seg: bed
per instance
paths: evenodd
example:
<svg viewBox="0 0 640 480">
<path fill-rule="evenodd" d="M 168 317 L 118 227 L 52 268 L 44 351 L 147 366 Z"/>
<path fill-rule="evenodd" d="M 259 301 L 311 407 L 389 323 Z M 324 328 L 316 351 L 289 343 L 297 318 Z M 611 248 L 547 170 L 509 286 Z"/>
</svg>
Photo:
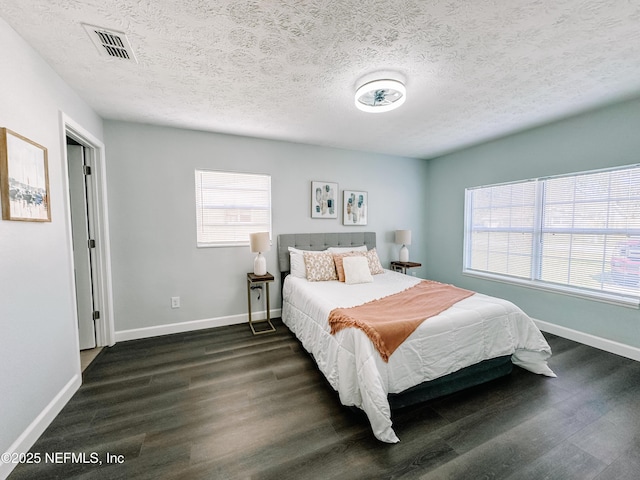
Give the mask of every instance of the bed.
<svg viewBox="0 0 640 480">
<path fill-rule="evenodd" d="M 422 280 L 386 269 L 379 270 L 367 283 L 348 284 L 337 280 L 313 281 L 300 274 L 300 254 L 328 250 L 345 251 L 359 247 L 375 257 L 376 237 L 372 232 L 339 233 L 286 234 L 278 236 L 278 258 L 282 284 L 282 320 L 311 355 L 333 389 L 337 391 L 342 405 L 358 407 L 366 413 L 375 437 L 384 442 L 394 443 L 399 441 L 392 427 L 391 410 L 454 392 L 510 373 L 514 364 L 538 374 L 555 376 L 546 363 L 552 350 L 531 319 L 511 302 L 475 292 L 421 323 L 397 349 L 385 360 L 370 338 L 360 328 L 348 328 L 332 333 L 328 318 L 337 309 L 354 307 L 409 290 Z"/>
</svg>

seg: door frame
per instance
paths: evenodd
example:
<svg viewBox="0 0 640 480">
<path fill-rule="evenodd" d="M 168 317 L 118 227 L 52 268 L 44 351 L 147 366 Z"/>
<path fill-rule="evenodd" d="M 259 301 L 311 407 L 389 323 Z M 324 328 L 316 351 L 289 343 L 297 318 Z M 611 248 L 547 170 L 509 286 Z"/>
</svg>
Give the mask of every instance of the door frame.
<svg viewBox="0 0 640 480">
<path fill-rule="evenodd" d="M 70 272 L 74 273 L 74 265 L 69 185 L 67 149 L 67 137 L 71 138 L 85 147 L 86 163 L 91 166 L 92 173 L 87 179 L 87 196 L 91 195 L 89 215 L 93 218 L 93 231 L 96 243 L 95 254 L 96 264 L 94 298 L 96 308 L 100 313 L 100 317 L 95 321 L 96 341 L 96 347 L 111 346 L 115 344 L 114 318 L 113 311 L 113 296 L 109 234 L 106 172 L 105 157 L 105 147 L 102 142 L 63 112 L 60 112 L 61 118 L 61 143 L 63 147 L 63 156 L 62 160 L 63 170 L 63 183 L 66 206 L 65 210 L 70 268 Z M 74 278 L 72 291 L 73 299 L 74 324 L 77 332 L 78 323 L 75 280 Z"/>
</svg>

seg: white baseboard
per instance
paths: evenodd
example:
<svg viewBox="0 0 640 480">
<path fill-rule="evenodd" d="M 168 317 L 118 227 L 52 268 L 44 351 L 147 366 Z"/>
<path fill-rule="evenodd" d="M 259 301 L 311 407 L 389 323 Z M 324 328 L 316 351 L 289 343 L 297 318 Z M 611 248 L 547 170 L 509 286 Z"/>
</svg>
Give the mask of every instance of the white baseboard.
<svg viewBox="0 0 640 480">
<path fill-rule="evenodd" d="M 42 411 L 18 438 L 4 453 L 11 454 L 19 454 L 28 452 L 38 439 L 80 387 L 82 382 L 81 374 L 76 374 L 71 379 Z M 0 460 L 0 478 L 7 478 L 16 466 L 16 463 L 5 463 Z"/>
<path fill-rule="evenodd" d="M 554 324 L 537 319 L 533 319 L 540 330 L 546 332 L 556 335 L 596 348 L 638 361 L 640 361 L 640 348 L 635 347 L 607 339 Z"/>
<path fill-rule="evenodd" d="M 116 342 L 146 338 L 171 334 L 187 332 L 218 327 L 244 323 L 248 323 L 248 314 L 237 315 L 205 319 L 162 325 L 126 330 L 115 331 L 115 338 Z M 251 317 L 255 320 L 259 320 L 266 319 L 266 311 L 260 312 L 253 312 Z M 271 311 L 270 317 L 275 318 L 281 315 L 281 309 Z"/>
</svg>

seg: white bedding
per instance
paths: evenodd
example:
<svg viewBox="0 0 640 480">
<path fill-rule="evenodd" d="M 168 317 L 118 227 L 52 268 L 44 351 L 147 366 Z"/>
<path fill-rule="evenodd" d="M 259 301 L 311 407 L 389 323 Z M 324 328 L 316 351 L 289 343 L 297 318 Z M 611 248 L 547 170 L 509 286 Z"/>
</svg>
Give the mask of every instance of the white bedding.
<svg viewBox="0 0 640 480">
<path fill-rule="evenodd" d="M 375 275 L 373 283 L 350 285 L 337 281 L 313 282 L 289 275 L 284 282 L 282 320 L 299 339 L 306 350 L 313 355 L 319 368 L 339 395 L 341 403 L 361 408 L 368 416 L 374 435 L 380 440 L 392 443 L 399 441 L 393 430 L 387 394 L 400 392 L 425 381 L 435 379 L 486 359 L 512 354 L 512 362 L 532 372 L 549 376 L 556 376 L 545 363 L 551 354 L 550 347 L 531 319 L 511 302 L 477 293 L 459 302 L 440 314 L 425 321 L 391 356 L 388 363 L 384 362 L 368 337 L 360 329 L 348 328 L 331 336 L 328 317 L 331 310 L 338 307 L 351 307 L 404 290 L 421 280 L 399 273 L 386 270 L 384 274 Z"/>
</svg>

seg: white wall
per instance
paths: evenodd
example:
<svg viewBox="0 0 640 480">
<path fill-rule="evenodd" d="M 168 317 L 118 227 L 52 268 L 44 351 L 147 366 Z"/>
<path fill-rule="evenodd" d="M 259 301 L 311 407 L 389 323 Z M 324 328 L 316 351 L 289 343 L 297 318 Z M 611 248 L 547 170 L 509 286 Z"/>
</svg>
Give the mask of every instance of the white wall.
<svg viewBox="0 0 640 480">
<path fill-rule="evenodd" d="M 29 447 L 80 382 L 79 355 L 72 297 L 73 276 L 71 271 L 66 198 L 63 182 L 61 111 L 98 138 L 102 138 L 102 121 L 4 21 L 0 18 L 0 43 L 2 50 L 0 57 L 0 124 L 48 148 L 52 223 L 0 221 L 0 453 Z M 11 469 L 10 465 L 0 463 L 0 478 Z"/>
<path fill-rule="evenodd" d="M 113 121 L 105 121 L 105 136 L 108 152 L 107 167 L 116 339 L 132 338 L 202 326 L 247 321 L 246 273 L 253 269 L 253 256 L 248 247 L 196 248 L 194 169 L 199 168 L 270 174 L 272 178 L 272 202 L 274 246 L 266 255 L 269 271 L 277 275 L 276 239 L 279 233 L 309 232 L 372 231 L 377 233 L 379 255 L 384 264 L 397 257 L 398 247 L 393 244 L 394 229 L 403 228 L 414 230 L 410 258 L 416 261 L 424 260 L 423 242 L 426 238 L 426 161 L 305 145 Z M 368 226 L 343 226 L 340 219 L 311 219 L 311 184 L 313 180 L 338 182 L 341 194 L 344 189 L 368 191 L 369 217 Z M 272 308 L 280 308 L 279 277 L 271 288 Z M 171 296 L 181 296 L 181 309 L 170 309 Z"/>
</svg>

